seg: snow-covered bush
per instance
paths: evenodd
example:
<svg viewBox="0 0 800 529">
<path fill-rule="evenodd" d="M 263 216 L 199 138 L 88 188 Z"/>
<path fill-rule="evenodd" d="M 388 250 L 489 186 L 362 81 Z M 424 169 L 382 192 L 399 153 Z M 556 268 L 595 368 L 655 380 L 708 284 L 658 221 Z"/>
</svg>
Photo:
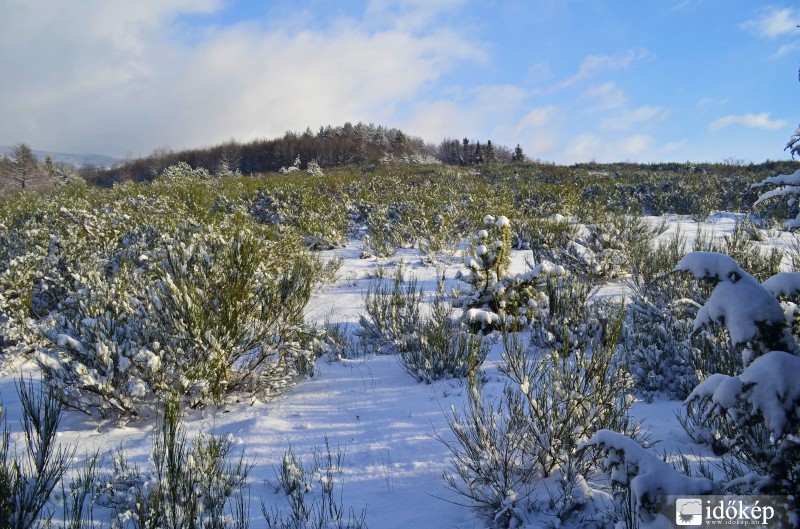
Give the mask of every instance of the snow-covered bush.
<svg viewBox="0 0 800 529">
<path fill-rule="evenodd" d="M 23 453 L 19 453 L 12 444 L 10 434 L 0 405 L 0 421 L 2 425 L 0 432 L 0 527 L 20 529 L 35 529 L 46 526 L 53 514 L 54 493 L 69 469 L 76 447 L 65 446 L 57 441 L 58 429 L 62 414 L 62 407 L 53 389 L 42 385 L 36 388 L 32 382 L 22 379 L 17 386 L 22 412 L 23 437 L 21 441 L 25 448 Z"/>
<path fill-rule="evenodd" d="M 253 465 L 244 462 L 243 454 L 235 458 L 232 438 L 202 433 L 192 440 L 188 440 L 182 422 L 178 399 L 168 399 L 161 419 L 154 432 L 151 459 L 152 468 L 143 471 L 127 462 L 121 451 L 114 457 L 112 473 L 104 477 L 100 502 L 111 509 L 120 529 L 184 529 L 188 528 L 231 529 L 241 527 L 248 515 L 244 512 L 246 479 Z"/>
<path fill-rule="evenodd" d="M 692 341 L 693 319 L 698 306 L 706 297 L 697 280 L 670 272 L 685 253 L 685 240 L 679 233 L 669 240 L 638 252 L 632 262 L 632 273 L 628 282 L 631 288 L 631 295 L 628 304 L 628 319 L 624 328 L 622 342 L 628 366 L 636 384 L 637 392 L 646 399 L 651 399 L 655 394 L 663 393 L 672 398 L 684 399 L 698 382 L 695 358 L 701 356 L 698 346 L 706 344 L 702 336 Z"/>
<path fill-rule="evenodd" d="M 324 174 L 321 169 L 316 159 L 312 159 L 307 165 L 306 172 L 310 175 L 315 177 L 319 177 L 324 176 Z"/>
<path fill-rule="evenodd" d="M 282 392 L 297 374 L 307 374 L 314 368 L 309 351 L 301 347 L 303 310 L 308 302 L 320 268 L 319 263 L 297 251 L 288 240 L 266 244 L 248 230 L 240 230 L 231 237 L 210 233 L 191 234 L 187 240 L 167 242 L 157 290 L 152 298 L 169 340 L 163 343 L 166 358 L 180 367 L 180 391 L 204 401 L 209 398 L 219 399 L 230 392 L 261 393 L 270 394 Z"/>
<path fill-rule="evenodd" d="M 470 285 L 468 292 L 454 291 L 453 305 L 465 311 L 462 319 L 473 332 L 481 331 L 486 333 L 499 329 L 517 329 L 527 326 L 532 319 L 537 308 L 545 299 L 542 290 L 546 276 L 563 274 L 563 268 L 545 263 L 537 265 L 528 272 L 513 275 L 509 274 L 511 243 L 511 224 L 504 215 L 496 219 L 488 214 L 484 219 L 485 228 L 477 233 L 475 255 L 465 258 L 465 265 L 470 270 L 466 274 L 459 272 L 456 278 Z"/>
<path fill-rule="evenodd" d="M 547 260 L 561 264 L 567 269 L 582 276 L 612 278 L 627 274 L 630 270 L 631 261 L 637 253 L 650 246 L 657 235 L 663 232 L 663 225 L 652 226 L 640 217 L 611 213 L 607 213 L 600 219 L 587 224 L 581 224 L 570 222 L 558 215 L 545 225 L 553 234 L 548 237 L 542 233 L 531 236 L 530 246 L 537 261 Z"/>
<path fill-rule="evenodd" d="M 284 494 L 289 504 L 289 512 L 285 513 L 276 505 L 270 510 L 262 499 L 261 510 L 266 522 L 266 528 L 283 529 L 325 528 L 346 529 L 366 529 L 366 507 L 357 514 L 352 508 L 346 512 L 342 502 L 342 484 L 340 483 L 344 468 L 344 452 L 340 449 L 333 451 L 326 436 L 324 451 L 316 448 L 313 452 L 313 464 L 304 465 L 290 448 L 283 455 L 280 466 L 276 470 L 277 478 L 276 491 Z"/>
<path fill-rule="evenodd" d="M 73 290 L 42 329 L 50 343 L 37 357 L 47 379 L 62 391 L 65 405 L 100 417 L 127 418 L 153 414 L 166 392 L 176 392 L 193 405 L 218 402 L 231 393 L 275 394 L 289 387 L 296 375 L 308 373 L 311 365 L 310 352 L 300 346 L 302 314 L 320 265 L 297 251 L 289 240 L 267 244 L 246 228 L 232 234 L 190 223 L 172 234 L 164 234 L 157 247 L 137 259 L 138 266 L 127 261 L 109 276 L 106 268 L 79 262 L 71 273 Z"/>
<path fill-rule="evenodd" d="M 346 220 L 345 205 L 330 200 L 319 187 L 311 187 L 297 181 L 293 186 L 285 186 L 271 191 L 258 190 L 254 196 L 248 200 L 249 204 L 246 208 L 256 223 L 275 226 L 280 233 L 298 231 L 304 237 L 307 250 L 325 250 L 344 245 L 344 235 L 347 231 L 345 226 Z"/>
<path fill-rule="evenodd" d="M 584 350 L 592 343 L 602 338 L 610 319 L 607 305 L 602 302 L 589 302 L 592 286 L 589 278 L 581 279 L 570 273 L 546 278 L 542 287 L 544 302 L 539 303 L 534 312 L 531 325 L 531 342 L 541 349 L 549 351 L 558 351 L 565 354 L 578 349 Z"/>
<path fill-rule="evenodd" d="M 211 178 L 212 175 L 204 168 L 193 168 L 188 164 L 184 162 L 179 162 L 176 164 L 168 167 L 161 172 L 160 177 L 166 179 L 172 179 Z"/>
<path fill-rule="evenodd" d="M 286 174 L 295 172 L 300 171 L 301 161 L 298 154 L 292 166 L 288 167 L 281 167 L 278 171 L 282 174 Z"/>
<path fill-rule="evenodd" d="M 596 515 L 589 506 L 595 495 L 586 482 L 596 461 L 579 450 L 580 445 L 602 429 L 612 429 L 636 436 L 637 425 L 630 423 L 627 412 L 632 402 L 632 382 L 624 366 L 618 365 L 615 352 L 621 330 L 622 312 L 604 339 L 596 339 L 588 347 L 570 352 L 566 355 L 555 352 L 538 355 L 522 342 L 519 335 L 506 335 L 504 356 L 500 368 L 506 379 L 503 397 L 496 406 L 488 403 L 476 383 L 470 387 L 469 408 L 462 414 L 454 409 L 449 423 L 456 442 L 445 441 L 453 456 L 452 472 L 445 477 L 451 488 L 468 499 L 471 505 L 502 527 L 514 527 L 534 520 L 555 525 L 570 521 L 580 526 Z"/>
<path fill-rule="evenodd" d="M 420 339 L 419 333 L 422 326 L 421 308 L 424 292 L 417 285 L 416 279 L 405 280 L 399 269 L 391 283 L 383 279 L 372 281 L 365 296 L 365 305 L 366 315 L 361 315 L 359 319 L 360 328 L 356 331 L 356 335 L 369 346 L 380 353 L 393 354 L 418 348 Z"/>
<path fill-rule="evenodd" d="M 790 208 L 794 207 L 796 210 L 797 198 L 800 193 L 800 169 L 791 174 L 781 174 L 767 178 L 762 181 L 752 185 L 751 189 L 759 190 L 760 195 L 753 205 L 754 207 L 768 202 L 780 200 L 786 200 Z M 795 218 L 786 220 L 784 224 L 787 229 L 795 229 L 800 228 L 800 212 Z M 800 144 L 791 141 L 793 155 L 796 151 L 796 146 Z M 764 188 L 766 191 L 761 192 Z"/>
<path fill-rule="evenodd" d="M 713 284 L 685 274 L 675 274 L 672 270 L 685 253 L 685 240 L 678 233 L 673 239 L 639 252 L 633 260 L 631 277 L 632 297 L 629 306 L 629 321 L 623 341 L 631 370 L 641 394 L 647 399 L 660 392 L 674 398 L 684 399 L 699 381 L 714 373 L 735 374 L 742 366 L 740 353 L 734 345 L 724 325 L 716 322 L 696 329 L 693 323 L 699 309 L 712 294 Z M 697 239 L 696 248 L 709 249 L 739 257 L 744 264 L 742 268 L 763 279 L 777 272 L 781 256 L 776 252 L 764 253 L 754 239 L 754 228 L 750 222 L 739 221 L 731 235 L 717 241 L 701 236 Z"/>
<path fill-rule="evenodd" d="M 775 297 L 751 275 L 743 270 L 735 260 L 726 255 L 714 252 L 691 252 L 682 258 L 674 270 L 690 272 L 696 278 L 708 281 L 714 285 L 714 289 L 705 304 L 698 310 L 694 325 L 696 330 L 715 321 L 724 324 L 734 344 L 743 345 L 743 366 L 747 366 L 753 358 L 771 350 L 797 350 L 797 345 L 788 331 L 783 310 Z"/>
<path fill-rule="evenodd" d="M 775 247 L 764 247 L 765 238 L 750 218 L 746 217 L 737 220 L 732 232 L 721 238 L 715 239 L 699 233 L 693 248 L 696 251 L 708 251 L 726 254 L 733 259 L 746 271 L 761 282 L 781 271 L 781 265 L 784 255 L 782 251 Z"/>
<path fill-rule="evenodd" d="M 785 150 L 789 150 L 793 159 L 795 155 L 800 155 L 800 127 L 798 127 L 793 134 L 790 139 L 787 143 Z"/>
<path fill-rule="evenodd" d="M 767 494 L 790 495 L 789 509 L 793 517 L 800 517 L 800 503 L 794 495 L 800 486 L 800 449 L 796 440 L 800 434 L 800 394 L 796 382 L 800 377 L 800 360 L 797 343 L 788 331 L 783 310 L 773 293 L 795 291 L 797 284 L 796 275 L 780 276 L 766 282 L 767 288 L 741 269 L 734 260 L 721 254 L 693 252 L 683 258 L 675 268 L 717 283 L 710 298 L 698 312 L 695 322 L 696 328 L 715 320 L 724 324 L 734 344 L 741 345 L 743 370 L 736 376 L 714 374 L 698 385 L 686 399 L 686 406 L 695 408 L 694 415 L 709 424 L 715 437 L 720 438 L 726 450 L 726 489 L 742 494 Z"/>
<path fill-rule="evenodd" d="M 443 286 L 440 285 L 440 293 L 432 300 L 430 314 L 423 318 L 419 332 L 419 340 L 415 342 L 413 347 L 400 351 L 398 359 L 404 370 L 420 382 L 430 383 L 436 380 L 448 378 L 470 378 L 488 355 L 489 349 L 482 336 L 467 332 L 455 316 L 452 306 L 444 297 Z"/>
<path fill-rule="evenodd" d="M 707 416 L 722 421 L 726 427 L 724 431 L 728 433 L 729 461 L 726 489 L 742 494 L 794 495 L 800 486 L 800 447 L 797 442 L 800 431 L 800 389 L 796 383 L 800 374 L 800 357 L 783 351 L 771 351 L 757 358 L 738 376 L 713 375 L 697 386 L 687 399 L 687 403 L 697 403 Z M 796 515 L 800 516 L 800 502 L 795 498 L 793 506 Z"/>
<path fill-rule="evenodd" d="M 639 527 L 641 522 L 651 523 L 653 527 L 670 526 L 672 521 L 664 516 L 667 496 L 693 496 L 719 493 L 719 489 L 711 480 L 701 477 L 690 477 L 681 473 L 630 438 L 615 431 L 601 430 L 593 435 L 591 439 L 581 445 L 581 449 L 595 448 L 604 455 L 600 468 L 610 477 L 615 501 L 615 522 L 627 528 Z"/>
</svg>

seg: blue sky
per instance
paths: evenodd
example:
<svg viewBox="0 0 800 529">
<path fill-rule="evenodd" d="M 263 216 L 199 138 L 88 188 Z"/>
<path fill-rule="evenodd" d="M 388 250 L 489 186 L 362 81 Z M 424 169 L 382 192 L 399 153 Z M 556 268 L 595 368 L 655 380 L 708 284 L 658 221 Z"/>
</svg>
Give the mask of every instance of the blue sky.
<svg viewBox="0 0 800 529">
<path fill-rule="evenodd" d="M 783 147 L 800 120 L 798 70 L 800 59 L 800 8 L 793 2 L 757 2 L 742 0 L 549 0 L 501 1 L 429 0 L 293 1 L 173 0 L 122 2 L 102 0 L 0 0 L 0 145 L 25 141 L 35 149 L 104 154 L 120 157 L 145 155 L 162 146 L 177 149 L 283 135 L 285 131 L 362 121 L 397 127 L 437 144 L 445 137 L 489 140 L 512 147 L 519 143 L 530 157 L 561 163 L 588 161 L 701 161 L 786 159 Z"/>
</svg>

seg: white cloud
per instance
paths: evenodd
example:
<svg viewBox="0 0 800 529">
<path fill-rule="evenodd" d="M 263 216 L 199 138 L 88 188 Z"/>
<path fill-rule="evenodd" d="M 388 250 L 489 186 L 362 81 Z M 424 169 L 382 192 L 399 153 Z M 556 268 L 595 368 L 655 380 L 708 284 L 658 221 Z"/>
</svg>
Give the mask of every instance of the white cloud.
<svg viewBox="0 0 800 529">
<path fill-rule="evenodd" d="M 589 55 L 584 58 L 576 74 L 564 80 L 558 84 L 557 88 L 565 88 L 574 84 L 582 80 L 603 72 L 615 71 L 628 68 L 634 62 L 650 57 L 651 53 L 643 47 L 636 49 L 630 49 L 615 55 Z"/>
<path fill-rule="evenodd" d="M 665 154 L 674 152 L 685 148 L 689 143 L 687 140 L 677 140 L 675 141 L 671 141 L 666 143 L 660 148 L 660 152 L 665 153 Z"/>
<path fill-rule="evenodd" d="M 800 23 L 800 10 L 789 8 L 780 9 L 772 7 L 761 9 L 760 14 L 757 18 L 743 22 L 739 27 L 762 38 L 774 38 L 788 34 L 794 34 L 798 31 L 797 27 Z"/>
<path fill-rule="evenodd" d="M 654 140 L 650 135 L 640 134 L 623 138 L 618 141 L 618 148 L 626 157 L 633 158 L 638 158 L 647 153 L 652 153 L 654 150 Z"/>
<path fill-rule="evenodd" d="M 646 124 L 663 120 L 671 115 L 671 111 L 658 106 L 650 105 L 645 105 L 634 108 L 629 108 L 629 98 L 625 92 L 613 82 L 608 82 L 601 85 L 591 87 L 584 92 L 583 97 L 588 98 L 594 104 L 587 110 L 591 113 L 599 113 L 604 116 L 599 122 L 600 127 L 604 129 L 623 130 L 628 129 L 635 125 Z"/>
<path fill-rule="evenodd" d="M 397 29 L 413 31 L 425 28 L 436 21 L 441 15 L 465 5 L 466 0 L 438 0 L 434 2 L 429 0 L 369 0 L 366 7 L 365 18 L 371 21 L 385 24 Z"/>
<path fill-rule="evenodd" d="M 521 132 L 527 129 L 536 129 L 549 126 L 554 122 L 559 112 L 559 108 L 554 105 L 550 105 L 532 109 L 523 116 L 516 125 L 516 131 Z"/>
<path fill-rule="evenodd" d="M 664 120 L 671 115 L 671 111 L 658 106 L 645 105 L 630 110 L 626 109 L 606 118 L 601 123 L 601 127 L 620 130 L 628 129 L 635 125 L 639 125 L 651 123 Z"/>
<path fill-rule="evenodd" d="M 779 49 L 770 57 L 773 59 L 778 59 L 787 55 L 793 55 L 800 51 L 800 42 L 793 42 L 793 43 L 781 45 Z M 800 29 L 797 30 L 800 31 Z"/>
<path fill-rule="evenodd" d="M 594 110 L 600 110 L 613 109 L 623 107 L 628 104 L 628 96 L 624 91 L 613 82 L 608 82 L 601 85 L 591 87 L 584 92 L 583 96 L 594 101 Z"/>
<path fill-rule="evenodd" d="M 646 134 L 637 134 L 626 136 L 616 137 L 605 134 L 584 133 L 577 136 L 566 143 L 560 151 L 556 151 L 557 159 L 564 163 L 577 163 L 591 161 L 603 163 L 623 161 L 625 160 L 645 162 L 663 159 L 664 155 L 669 155 L 677 151 L 683 150 L 689 143 L 685 140 L 671 141 L 661 144 L 653 136 Z"/>
<path fill-rule="evenodd" d="M 529 138 L 543 128 L 551 127 L 556 120 L 558 108 L 552 105 L 531 107 L 529 102 L 533 93 L 515 85 L 484 85 L 468 90 L 454 90 L 445 98 L 419 102 L 414 105 L 407 120 L 403 125 L 409 132 L 421 135 L 428 141 L 436 142 L 443 138 L 457 134 L 481 141 L 490 139 L 495 143 L 510 146 L 520 143 L 525 146 Z"/>
<path fill-rule="evenodd" d="M 219 2 L 186 0 L 116 3 L 95 0 L 71 4 L 68 10 L 55 1 L 51 6 L 19 4 L 5 13 L 0 25 L 0 69 L 15 82 L 0 83 L 0 144 L 25 141 L 37 148 L 78 151 L 93 150 L 114 155 L 145 154 L 161 144 L 178 148 L 209 144 L 234 137 L 240 140 L 281 135 L 285 131 L 360 120 L 392 125 L 398 105 L 414 99 L 458 63 L 486 60 L 478 44 L 444 24 L 418 35 L 403 27 L 372 28 L 365 20 L 345 19 L 334 21 L 325 29 L 276 29 L 276 24 L 253 22 L 224 27 L 187 28 L 176 23 L 181 13 L 207 13 L 219 7 Z M 416 4 L 412 2 L 404 10 L 411 17 Z M 421 13 L 418 24 L 434 15 Z M 513 90 L 505 88 L 503 97 L 513 97 Z"/>
<path fill-rule="evenodd" d="M 603 142 L 598 136 L 588 133 L 583 133 L 568 141 L 560 156 L 567 163 L 572 163 L 584 161 L 597 161 L 597 156 L 603 152 Z"/>
<path fill-rule="evenodd" d="M 752 113 L 741 115 L 729 115 L 718 119 L 710 123 L 708 127 L 711 132 L 715 132 L 728 126 L 739 125 L 749 128 L 758 128 L 770 130 L 775 130 L 786 126 L 787 121 L 779 119 L 775 120 L 770 118 L 770 113 L 766 113 L 752 114 Z"/>
<path fill-rule="evenodd" d="M 670 11 L 675 12 L 686 12 L 691 10 L 701 4 L 705 0 L 680 0 L 673 5 L 670 9 Z"/>
</svg>

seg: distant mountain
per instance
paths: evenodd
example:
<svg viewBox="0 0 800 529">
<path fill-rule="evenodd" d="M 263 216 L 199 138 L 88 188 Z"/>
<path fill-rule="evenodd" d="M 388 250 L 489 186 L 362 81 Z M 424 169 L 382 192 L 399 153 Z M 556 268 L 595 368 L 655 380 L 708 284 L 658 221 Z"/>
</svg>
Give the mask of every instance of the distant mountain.
<svg viewBox="0 0 800 529">
<path fill-rule="evenodd" d="M 120 160 L 105 155 L 95 154 L 78 154 L 33 150 L 34 154 L 38 160 L 43 162 L 48 154 L 57 163 L 67 163 L 75 166 L 79 168 L 85 166 L 89 165 L 101 168 L 106 168 L 111 167 L 120 162 Z M 0 156 L 6 155 L 11 156 L 13 148 L 9 146 L 0 146 Z"/>
</svg>

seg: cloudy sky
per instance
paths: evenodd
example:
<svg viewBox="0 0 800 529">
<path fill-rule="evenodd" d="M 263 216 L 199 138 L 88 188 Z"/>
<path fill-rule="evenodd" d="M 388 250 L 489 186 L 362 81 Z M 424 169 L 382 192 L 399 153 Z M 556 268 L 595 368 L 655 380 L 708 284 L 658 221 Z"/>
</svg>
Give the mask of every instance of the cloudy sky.
<svg viewBox="0 0 800 529">
<path fill-rule="evenodd" d="M 36 149 L 127 157 L 145 155 L 162 146 L 176 149 L 279 136 L 285 132 L 360 121 L 397 127 L 437 144 L 446 136 L 522 146 L 528 156 L 554 162 L 601 161 L 697 161 L 786 159 L 783 147 L 800 120 L 800 28 L 800 9 L 794 1 L 756 2 L 749 0 L 663 0 L 651 2 L 628 0 L 240 0 L 0 0 L 0 146 L 26 142 Z"/>
</svg>

